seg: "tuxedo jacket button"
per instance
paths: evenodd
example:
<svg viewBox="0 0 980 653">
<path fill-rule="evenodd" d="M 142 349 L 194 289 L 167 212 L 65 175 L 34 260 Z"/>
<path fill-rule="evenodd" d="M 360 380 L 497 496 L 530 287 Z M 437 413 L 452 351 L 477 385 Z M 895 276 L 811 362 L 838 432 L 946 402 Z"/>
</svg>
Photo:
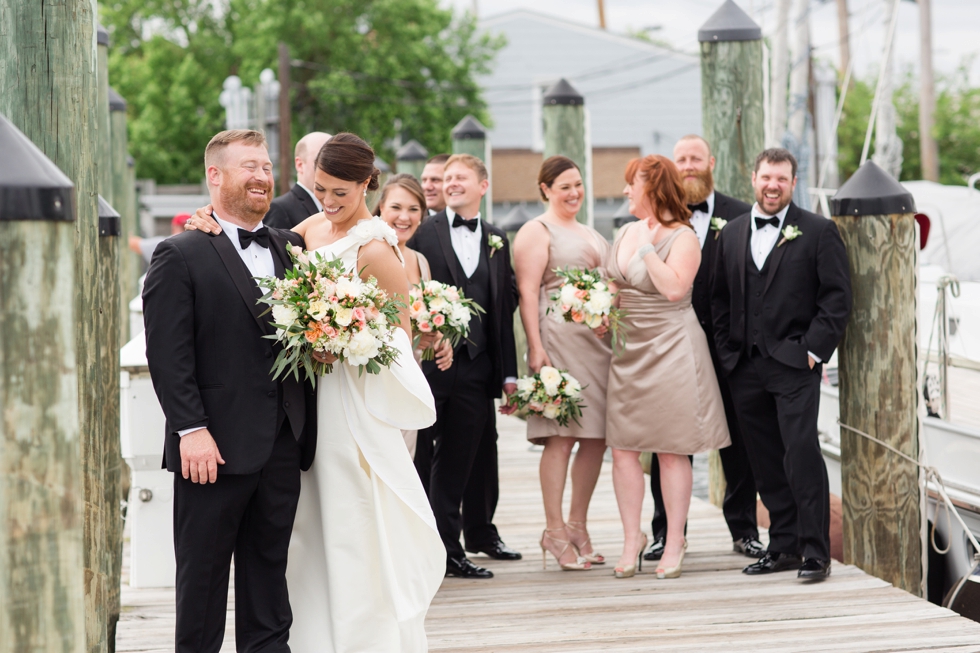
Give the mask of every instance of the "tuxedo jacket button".
<svg viewBox="0 0 980 653">
<path fill-rule="evenodd" d="M 291 404 L 287 401 L 284 402 L 284 407 L 288 408 L 290 405 Z"/>
<path fill-rule="evenodd" d="M 275 397 L 277 393 L 275 392 L 277 391 L 270 391 L 267 393 L 269 397 Z"/>
<path fill-rule="evenodd" d="M 267 357 L 265 358 L 271 358 L 272 354 L 271 352 L 266 352 L 265 356 Z"/>
</svg>

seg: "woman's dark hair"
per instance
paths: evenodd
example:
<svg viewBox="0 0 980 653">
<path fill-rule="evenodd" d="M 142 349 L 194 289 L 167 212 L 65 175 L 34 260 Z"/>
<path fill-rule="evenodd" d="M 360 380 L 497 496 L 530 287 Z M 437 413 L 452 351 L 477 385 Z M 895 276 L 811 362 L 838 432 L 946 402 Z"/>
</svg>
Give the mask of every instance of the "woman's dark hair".
<svg viewBox="0 0 980 653">
<path fill-rule="evenodd" d="M 561 155 L 555 155 L 544 161 L 540 169 L 538 177 L 538 188 L 542 201 L 547 201 L 547 197 L 541 187 L 542 183 L 550 189 L 557 178 L 564 172 L 572 168 L 579 169 L 576 163 L 569 158 Z"/>
<path fill-rule="evenodd" d="M 384 206 L 389 193 L 393 188 L 398 187 L 403 189 L 410 193 L 414 198 L 418 200 L 421 210 L 423 222 L 427 213 L 427 206 L 423 189 L 415 177 L 410 174 L 402 173 L 389 178 L 383 187 L 381 193 L 375 213 L 376 216 L 380 216 L 382 207 Z"/>
<path fill-rule="evenodd" d="M 662 224 L 666 225 L 676 221 L 690 227 L 691 210 L 687 206 L 685 200 L 685 193 L 678 170 L 672 160 L 660 155 L 649 155 L 640 160 L 636 174 L 641 174 L 644 179 L 644 193 L 648 198 L 654 210 L 656 219 Z M 668 211 L 675 219 L 667 222 L 663 216 Z"/>
<path fill-rule="evenodd" d="M 379 189 L 379 179 L 380 172 L 374 164 L 375 154 L 373 150 L 363 139 L 352 133 L 341 133 L 332 137 L 321 149 L 316 160 L 316 165 L 319 170 L 339 179 L 360 183 L 368 181 L 367 190 L 372 191 Z"/>
</svg>

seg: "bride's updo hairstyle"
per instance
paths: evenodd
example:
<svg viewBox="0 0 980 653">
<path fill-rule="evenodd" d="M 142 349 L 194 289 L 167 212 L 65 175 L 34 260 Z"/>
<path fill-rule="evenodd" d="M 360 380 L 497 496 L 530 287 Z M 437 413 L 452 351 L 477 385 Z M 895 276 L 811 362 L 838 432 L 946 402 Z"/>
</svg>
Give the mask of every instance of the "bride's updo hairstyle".
<svg viewBox="0 0 980 653">
<path fill-rule="evenodd" d="M 654 212 L 656 218 L 661 224 L 668 225 L 674 222 L 679 222 L 689 227 L 691 212 L 688 208 L 685 201 L 685 192 L 680 175 L 673 161 L 661 155 L 649 155 L 640 160 L 635 174 L 639 174 L 644 181 L 643 190 Z M 665 212 L 670 212 L 674 219 L 669 221 L 665 220 Z"/>
<path fill-rule="evenodd" d="M 380 170 L 374 165 L 375 155 L 373 150 L 363 139 L 352 133 L 341 133 L 332 137 L 322 148 L 317 156 L 316 165 L 318 169 L 333 177 L 346 181 L 361 183 L 368 181 L 367 190 L 374 191 L 379 188 L 379 180 Z"/>
</svg>

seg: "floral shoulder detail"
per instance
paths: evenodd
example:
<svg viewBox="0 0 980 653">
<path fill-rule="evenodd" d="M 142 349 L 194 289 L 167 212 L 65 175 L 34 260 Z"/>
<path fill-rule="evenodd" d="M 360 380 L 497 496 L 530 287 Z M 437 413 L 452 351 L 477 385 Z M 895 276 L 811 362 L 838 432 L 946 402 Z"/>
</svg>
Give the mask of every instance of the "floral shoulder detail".
<svg viewBox="0 0 980 653">
<path fill-rule="evenodd" d="M 386 242 L 393 247 L 397 247 L 398 239 L 395 231 L 379 217 L 373 217 L 373 218 L 360 221 L 348 231 L 348 236 L 358 241 L 359 245 L 363 245 L 373 240 L 381 240 Z"/>
</svg>

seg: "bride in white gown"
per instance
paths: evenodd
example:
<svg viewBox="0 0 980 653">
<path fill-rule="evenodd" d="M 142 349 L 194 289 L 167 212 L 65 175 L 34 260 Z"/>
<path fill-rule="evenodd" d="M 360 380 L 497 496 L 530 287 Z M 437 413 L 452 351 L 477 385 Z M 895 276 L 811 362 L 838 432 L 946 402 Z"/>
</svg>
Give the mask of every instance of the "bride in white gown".
<svg viewBox="0 0 980 653">
<path fill-rule="evenodd" d="M 407 330 L 397 328 L 394 343 L 401 352 L 395 364 L 378 374 L 361 373 L 344 363 L 335 363 L 333 372 L 318 379 L 318 439 L 314 466 L 302 476 L 302 487 L 289 552 L 287 586 L 294 619 L 289 644 L 293 653 L 413 653 L 427 651 L 424 621 L 429 605 L 444 577 L 446 555 L 426 496 L 402 437 L 401 429 L 422 429 L 436 421 L 434 402 L 427 382 L 415 361 Z M 308 248 L 330 258 L 341 258 L 347 270 L 361 270 L 362 277 L 373 276 L 388 293 L 407 295 L 408 283 L 400 266 L 396 233 L 381 220 L 369 215 L 364 193 L 377 187 L 373 150 L 355 135 L 339 134 L 325 145 L 317 160 L 315 192 L 325 208 L 295 229 L 304 236 Z M 402 313 L 403 325 L 409 325 L 406 311 Z"/>
</svg>

